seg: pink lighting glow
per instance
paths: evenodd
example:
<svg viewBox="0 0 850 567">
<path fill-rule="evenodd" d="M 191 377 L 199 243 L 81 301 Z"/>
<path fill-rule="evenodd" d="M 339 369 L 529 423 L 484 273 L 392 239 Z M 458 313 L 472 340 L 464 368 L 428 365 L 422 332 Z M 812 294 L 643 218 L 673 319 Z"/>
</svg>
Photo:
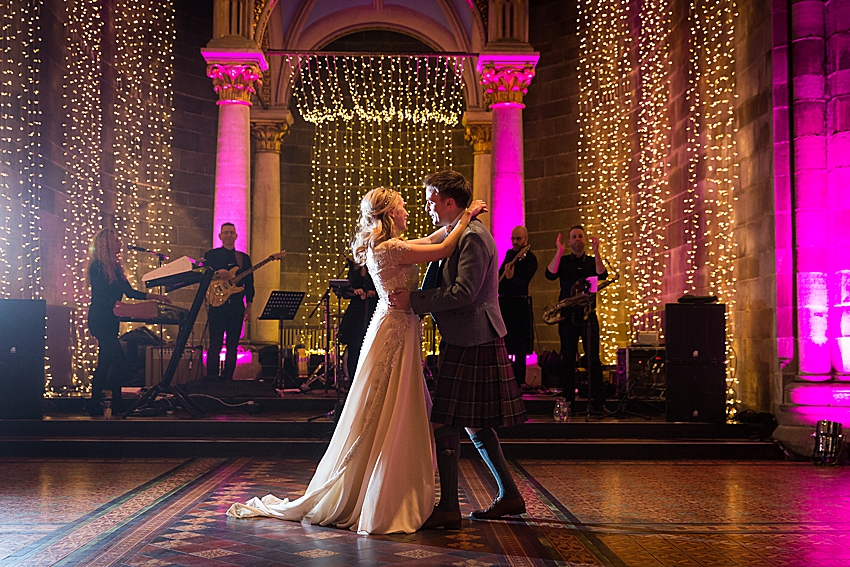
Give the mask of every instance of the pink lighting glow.
<svg viewBox="0 0 850 567">
<path fill-rule="evenodd" d="M 253 355 L 252 351 L 245 349 L 240 345 L 237 349 L 237 366 L 246 366 L 251 364 Z M 226 357 L 226 347 L 223 347 L 220 353 L 219 359 L 221 364 L 224 362 Z M 203 356 L 203 362 L 206 367 L 207 364 L 207 351 L 204 351 Z"/>
<path fill-rule="evenodd" d="M 831 385 L 825 384 L 791 391 L 791 402 L 804 405 L 846 405 L 850 392 L 842 382 L 850 381 L 850 229 L 850 121 L 850 83 L 847 79 L 848 29 L 838 23 L 850 10 L 850 0 L 788 3 L 778 0 L 773 3 L 774 190 L 777 294 L 777 348 L 780 359 L 789 360 L 798 359 L 800 381 L 810 382 L 831 381 Z M 792 323 L 796 312 L 796 330 Z"/>
</svg>

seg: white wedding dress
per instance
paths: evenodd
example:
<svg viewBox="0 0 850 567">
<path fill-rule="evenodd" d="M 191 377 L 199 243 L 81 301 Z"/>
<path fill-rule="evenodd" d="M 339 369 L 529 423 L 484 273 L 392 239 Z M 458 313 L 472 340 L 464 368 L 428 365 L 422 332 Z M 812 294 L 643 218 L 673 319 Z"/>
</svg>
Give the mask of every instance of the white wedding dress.
<svg viewBox="0 0 850 567">
<path fill-rule="evenodd" d="M 392 239 L 378 245 L 367 253 L 367 265 L 379 297 L 379 302 L 366 334 L 354 380 L 330 443 L 304 495 L 292 501 L 269 495 L 231 506 L 227 513 L 238 518 L 267 516 L 313 524 L 351 529 L 363 534 L 414 533 L 433 512 L 435 459 L 433 437 L 429 422 L 431 403 L 422 373 L 419 317 L 409 310 L 388 309 L 387 297 L 389 292 L 400 289 L 414 290 L 418 287 L 418 266 L 399 264 L 399 256 L 410 245 L 399 239 Z"/>
</svg>

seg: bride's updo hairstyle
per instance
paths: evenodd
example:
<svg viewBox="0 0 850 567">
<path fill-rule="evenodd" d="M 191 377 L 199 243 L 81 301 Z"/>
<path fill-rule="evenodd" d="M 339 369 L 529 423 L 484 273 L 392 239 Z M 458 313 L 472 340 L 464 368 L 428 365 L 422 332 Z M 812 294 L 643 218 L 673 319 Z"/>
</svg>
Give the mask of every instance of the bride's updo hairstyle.
<svg viewBox="0 0 850 567">
<path fill-rule="evenodd" d="M 368 191 L 361 200 L 360 209 L 360 215 L 357 231 L 352 242 L 352 249 L 355 261 L 362 266 L 366 263 L 366 254 L 367 250 L 393 237 L 393 222 L 389 214 L 402 200 L 401 195 L 396 191 L 383 187 L 379 187 Z"/>
</svg>

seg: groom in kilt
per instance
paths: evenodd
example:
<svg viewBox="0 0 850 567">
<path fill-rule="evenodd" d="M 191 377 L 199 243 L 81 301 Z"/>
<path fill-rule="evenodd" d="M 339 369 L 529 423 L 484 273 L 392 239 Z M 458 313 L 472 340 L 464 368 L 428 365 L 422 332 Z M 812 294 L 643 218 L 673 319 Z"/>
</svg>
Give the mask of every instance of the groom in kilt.
<svg viewBox="0 0 850 567">
<path fill-rule="evenodd" d="M 438 469 L 440 474 L 441 500 L 421 529 L 459 529 L 461 522 L 458 494 L 460 429 L 464 428 L 497 481 L 499 493 L 488 509 L 472 511 L 470 518 L 479 520 L 492 519 L 525 512 L 525 504 L 505 460 L 495 428 L 520 424 L 526 421 L 526 413 L 503 339 L 506 333 L 498 302 L 498 262 L 495 241 L 480 220 L 472 219 L 451 256 L 443 261 L 430 263 L 420 291 L 394 293 L 389 302 L 395 307 L 412 309 L 416 314 L 431 313 L 437 323 L 443 339 L 440 355 L 431 420 L 435 437 Z M 472 199 L 471 183 L 462 175 L 451 170 L 427 175 L 423 181 L 426 194 L 426 209 L 436 226 L 445 226 L 448 234 Z"/>
</svg>

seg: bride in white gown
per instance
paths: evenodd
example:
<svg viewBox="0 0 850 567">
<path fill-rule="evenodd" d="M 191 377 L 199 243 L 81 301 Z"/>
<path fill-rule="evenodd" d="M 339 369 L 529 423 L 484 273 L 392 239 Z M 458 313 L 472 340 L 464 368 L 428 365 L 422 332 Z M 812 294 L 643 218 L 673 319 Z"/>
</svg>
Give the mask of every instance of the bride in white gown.
<svg viewBox="0 0 850 567">
<path fill-rule="evenodd" d="M 380 301 L 366 333 L 361 356 L 350 391 L 329 445 L 304 495 L 292 501 L 269 495 L 231 506 L 226 514 L 239 518 L 267 516 L 313 524 L 351 529 L 363 534 L 410 533 L 418 530 L 433 510 L 435 458 L 433 436 L 429 421 L 431 403 L 422 372 L 419 317 L 411 311 L 389 308 L 387 299 L 390 292 L 402 289 L 415 290 L 418 286 L 418 264 L 448 257 L 452 253 L 471 216 L 485 210 L 484 202 L 476 201 L 463 214 L 449 236 L 443 227 L 428 237 L 407 241 L 398 238 L 406 227 L 408 214 L 398 191 L 376 187 L 362 198 L 358 233 L 353 243 L 355 260 L 366 264 L 375 284 Z"/>
</svg>

